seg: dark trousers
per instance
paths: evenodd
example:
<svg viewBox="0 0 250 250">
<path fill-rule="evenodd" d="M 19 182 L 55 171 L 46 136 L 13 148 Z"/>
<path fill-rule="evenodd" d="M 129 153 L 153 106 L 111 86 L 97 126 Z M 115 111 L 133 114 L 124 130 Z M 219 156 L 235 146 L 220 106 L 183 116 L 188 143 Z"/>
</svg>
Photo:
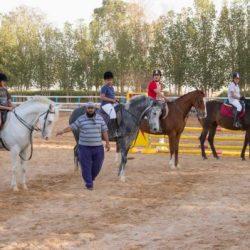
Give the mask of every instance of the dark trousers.
<svg viewBox="0 0 250 250">
<path fill-rule="evenodd" d="M 78 152 L 79 157 L 80 161 L 82 175 L 83 179 L 85 182 L 86 187 L 89 188 L 93 187 L 93 182 L 99 173 L 101 169 L 104 159 L 104 150 L 103 146 L 85 146 L 79 145 Z"/>
</svg>

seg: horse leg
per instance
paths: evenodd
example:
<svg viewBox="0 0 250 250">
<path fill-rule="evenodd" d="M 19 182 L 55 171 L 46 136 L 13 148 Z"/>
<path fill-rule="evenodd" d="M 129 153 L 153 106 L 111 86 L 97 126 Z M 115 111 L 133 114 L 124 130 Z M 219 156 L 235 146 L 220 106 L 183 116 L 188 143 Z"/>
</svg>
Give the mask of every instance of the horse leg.
<svg viewBox="0 0 250 250">
<path fill-rule="evenodd" d="M 118 156 L 122 155 L 120 153 L 120 148 L 118 143 L 116 141 L 116 151 L 115 162 L 118 163 L 120 159 L 119 160 L 120 157 Z"/>
<path fill-rule="evenodd" d="M 173 155 L 174 157 L 175 151 L 175 142 L 176 136 L 174 134 L 170 134 L 172 135 L 169 135 L 169 140 L 170 154 L 170 158 L 169 165 L 170 169 L 175 169 L 174 159 Z"/>
<path fill-rule="evenodd" d="M 243 146 L 241 153 L 241 158 L 244 162 L 246 160 L 245 157 L 245 152 L 247 147 L 249 143 L 247 132 L 246 132 Z"/>
<path fill-rule="evenodd" d="M 13 189 L 13 191 L 19 191 L 17 184 L 16 175 L 17 177 L 17 163 L 18 151 L 15 147 L 14 149 L 11 149 L 11 153 L 12 165 L 12 175 L 11 186 Z"/>
<path fill-rule="evenodd" d="M 217 159 L 219 159 L 219 155 L 218 157 L 214 144 L 214 138 L 216 131 L 217 126 L 213 126 L 211 130 L 210 128 L 209 131 L 208 141 L 213 154 L 213 157 Z"/>
<path fill-rule="evenodd" d="M 175 167 L 179 168 L 180 170 L 181 166 L 179 165 L 178 158 L 179 144 L 181 134 L 177 134 L 176 136 L 175 143 Z"/>
<path fill-rule="evenodd" d="M 120 150 L 121 154 L 121 160 L 120 162 L 118 176 L 119 176 L 121 181 L 125 182 L 125 166 L 127 162 L 127 156 L 129 148 L 127 147 L 126 146 L 124 139 L 122 139 L 118 142 L 117 142 L 119 145 Z"/>
<path fill-rule="evenodd" d="M 22 157 L 22 158 L 24 158 L 20 160 L 21 165 L 20 163 L 21 167 L 21 180 L 23 189 L 26 190 L 28 189 L 26 183 L 26 161 L 24 160 L 23 159 L 27 159 L 26 158 L 27 154 L 27 148 L 21 153 Z"/>
<path fill-rule="evenodd" d="M 204 160 L 208 158 L 207 157 L 205 150 L 205 141 L 208 133 L 208 129 L 207 128 L 203 128 L 203 129 L 199 138 L 200 142 L 200 144 L 202 156 Z"/>
</svg>

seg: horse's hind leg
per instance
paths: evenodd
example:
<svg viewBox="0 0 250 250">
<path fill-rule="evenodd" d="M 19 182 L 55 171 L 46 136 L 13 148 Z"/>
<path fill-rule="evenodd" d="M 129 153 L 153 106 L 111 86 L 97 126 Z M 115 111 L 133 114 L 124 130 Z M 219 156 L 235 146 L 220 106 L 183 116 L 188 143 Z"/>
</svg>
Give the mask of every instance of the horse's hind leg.
<svg viewBox="0 0 250 250">
<path fill-rule="evenodd" d="M 207 159 L 206 153 L 205 150 L 205 141 L 208 133 L 208 129 L 207 128 L 203 128 L 203 129 L 199 138 L 200 142 L 200 144 L 202 156 L 204 160 Z"/>
<path fill-rule="evenodd" d="M 12 165 L 12 175 L 11 186 L 13 189 L 13 191 L 19 191 L 17 184 L 16 175 L 17 177 L 17 161 L 18 153 L 16 149 L 11 149 L 11 153 Z"/>
<path fill-rule="evenodd" d="M 218 157 L 214 144 L 214 139 L 216 131 L 217 126 L 213 126 L 213 127 L 209 129 L 209 132 L 208 141 L 213 154 L 214 158 L 219 159 L 219 155 Z"/>
</svg>

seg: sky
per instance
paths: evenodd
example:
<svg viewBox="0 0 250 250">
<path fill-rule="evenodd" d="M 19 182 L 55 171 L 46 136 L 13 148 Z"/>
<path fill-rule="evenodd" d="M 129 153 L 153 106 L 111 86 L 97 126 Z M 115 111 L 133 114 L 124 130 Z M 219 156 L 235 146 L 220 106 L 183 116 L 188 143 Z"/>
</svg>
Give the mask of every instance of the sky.
<svg viewBox="0 0 250 250">
<path fill-rule="evenodd" d="M 91 21 L 93 10 L 96 8 L 101 7 L 102 3 L 102 0 L 0 0 L 0 13 L 6 14 L 10 11 L 21 5 L 25 5 L 30 7 L 37 8 L 45 14 L 47 20 L 54 25 L 58 27 L 63 27 L 64 22 L 69 21 L 67 22 L 74 23 L 80 19 L 84 19 L 87 24 Z M 125 0 L 128 2 L 135 2 L 144 5 L 149 21 L 156 19 L 161 15 L 165 13 L 170 10 L 180 11 L 184 7 L 193 7 L 193 0 Z M 214 0 L 216 6 L 219 10 L 223 0 Z"/>
</svg>

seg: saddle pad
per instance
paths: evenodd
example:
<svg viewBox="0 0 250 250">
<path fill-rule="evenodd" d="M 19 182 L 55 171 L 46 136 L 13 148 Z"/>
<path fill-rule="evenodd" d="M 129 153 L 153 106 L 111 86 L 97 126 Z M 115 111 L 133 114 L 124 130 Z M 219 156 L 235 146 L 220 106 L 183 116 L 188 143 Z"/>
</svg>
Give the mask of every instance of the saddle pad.
<svg viewBox="0 0 250 250">
<path fill-rule="evenodd" d="M 233 109 L 232 105 L 226 104 L 222 104 L 220 109 L 220 113 L 224 116 L 226 116 L 232 118 L 233 118 L 234 114 L 233 116 Z M 244 117 L 245 113 L 243 110 L 240 115 L 240 118 Z"/>
</svg>

